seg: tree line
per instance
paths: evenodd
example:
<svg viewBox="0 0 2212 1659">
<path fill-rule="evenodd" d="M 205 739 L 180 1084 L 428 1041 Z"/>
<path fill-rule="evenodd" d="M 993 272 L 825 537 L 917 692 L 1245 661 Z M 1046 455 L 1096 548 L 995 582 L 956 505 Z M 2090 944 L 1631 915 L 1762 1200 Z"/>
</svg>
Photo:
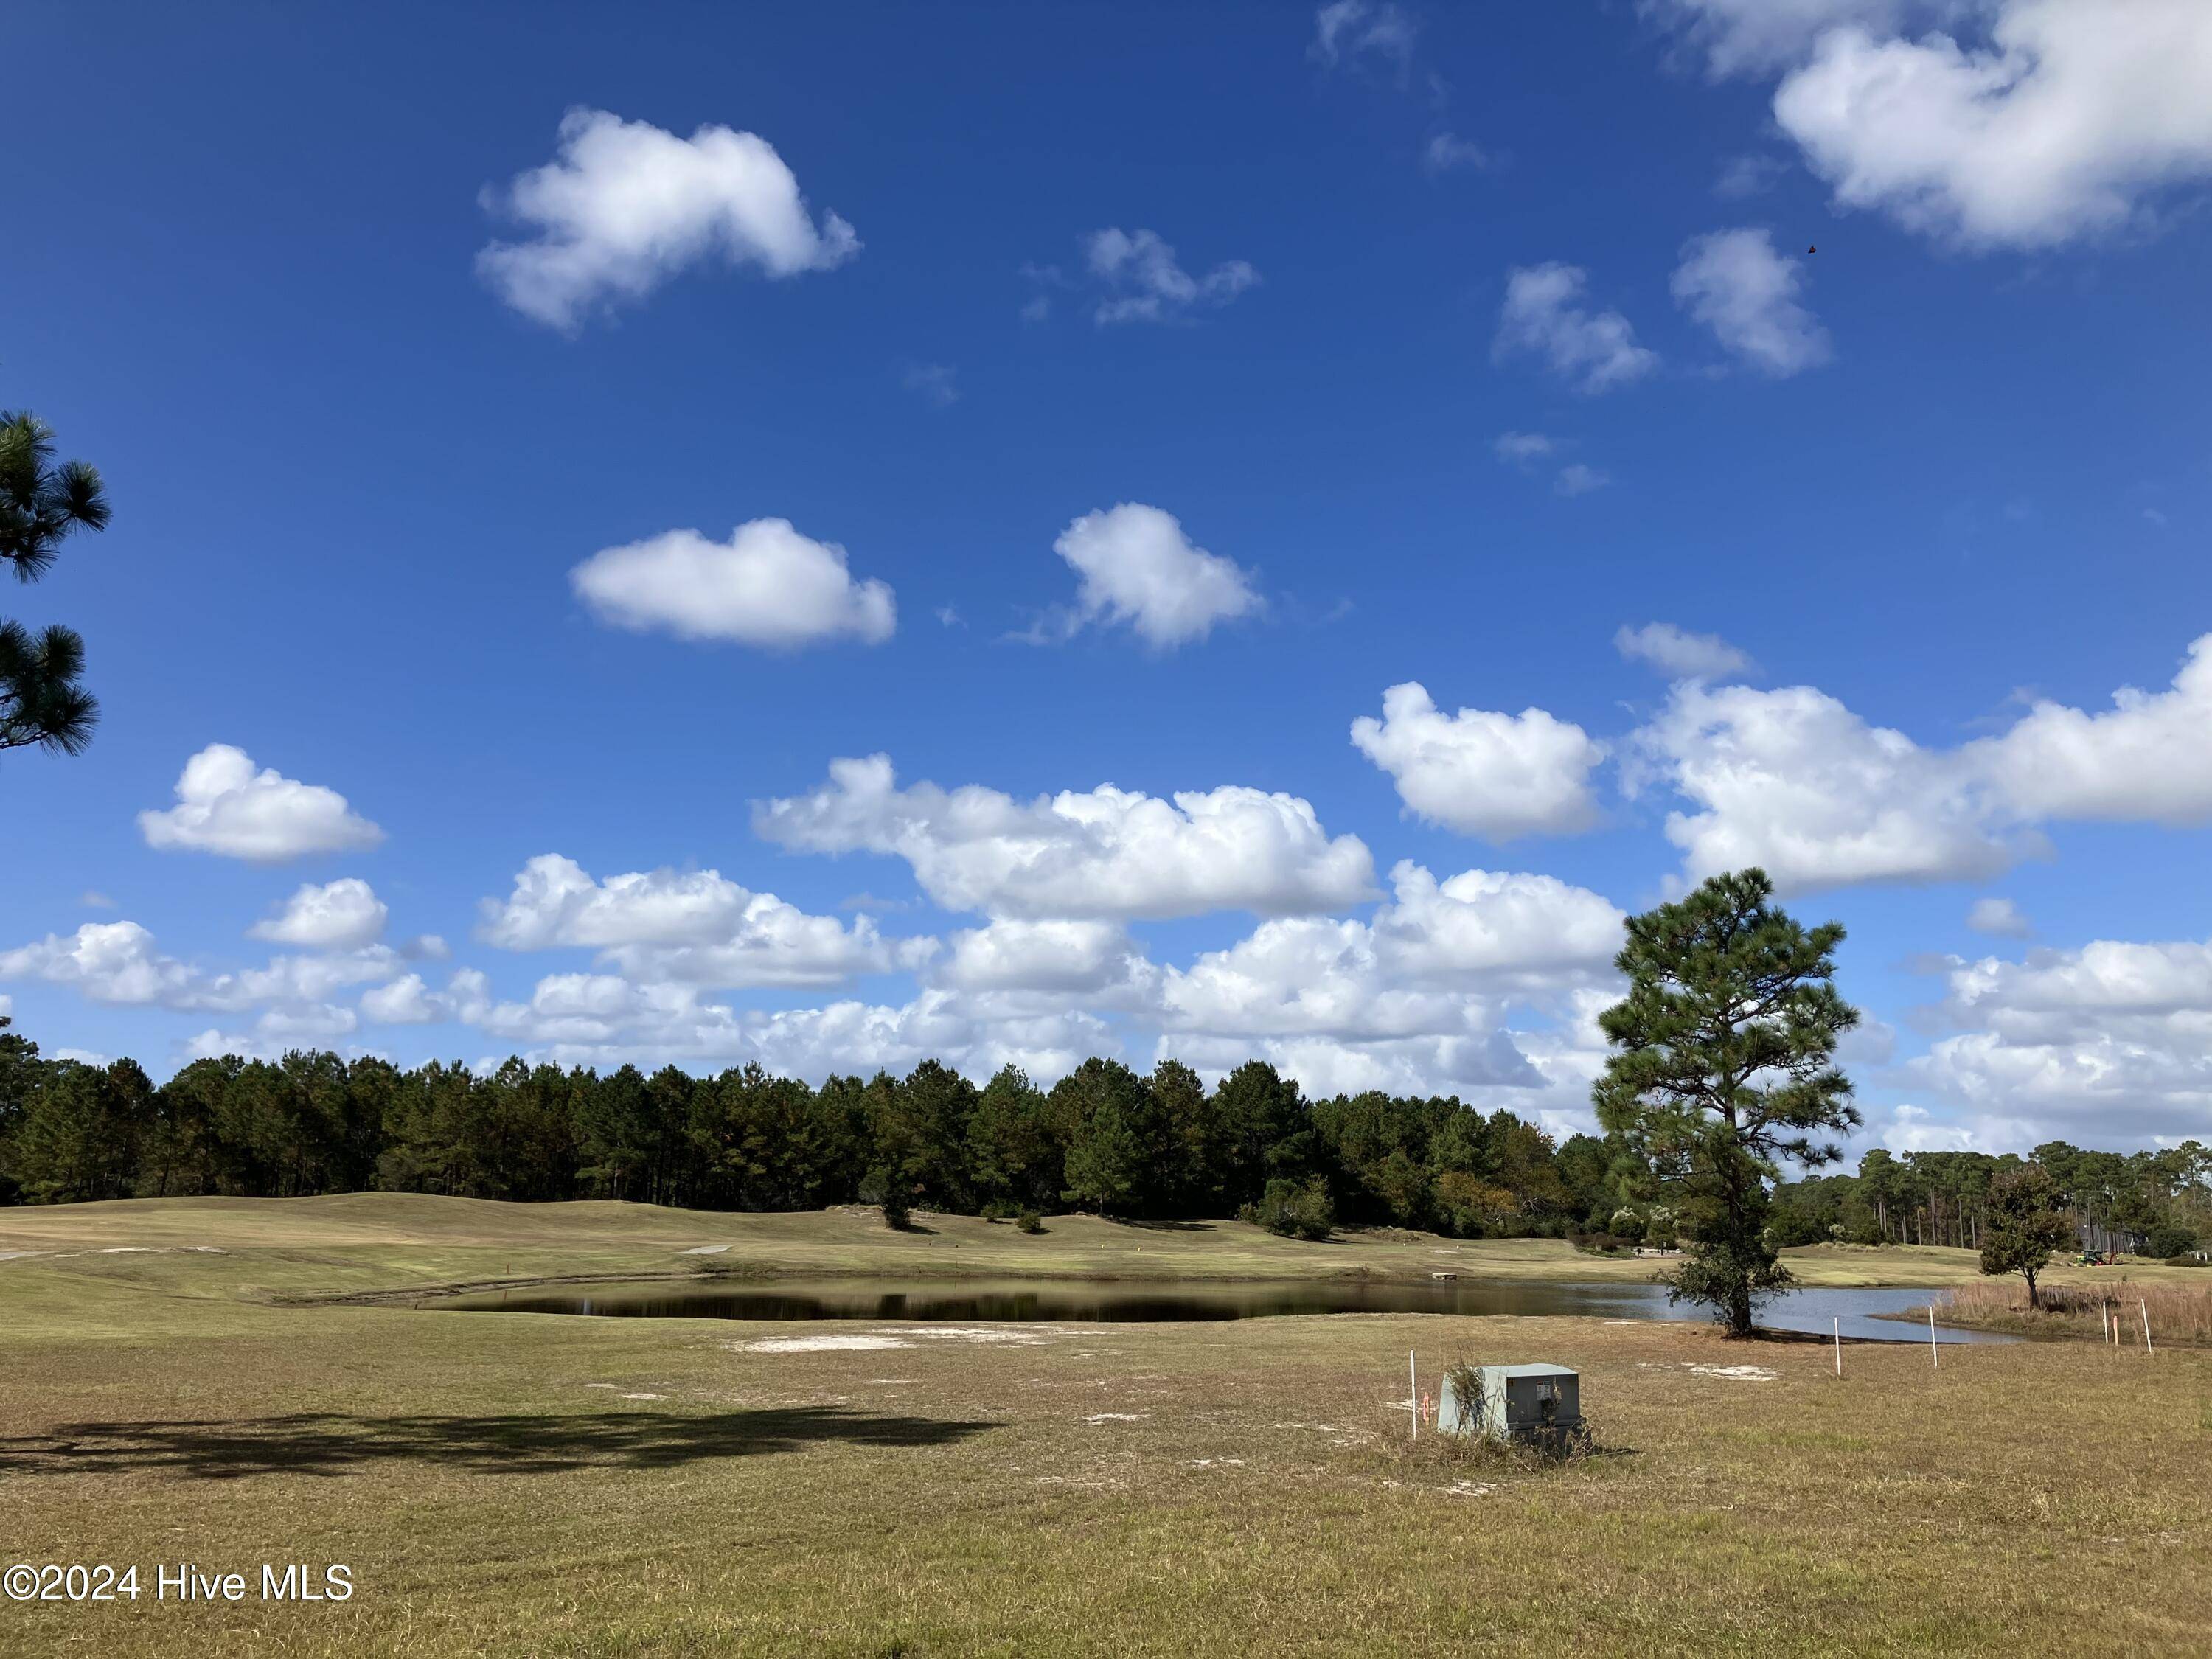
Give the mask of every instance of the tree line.
<svg viewBox="0 0 2212 1659">
<path fill-rule="evenodd" d="M 2078 1245 L 2096 1251 L 2128 1251 L 2162 1257 L 2183 1254 L 2212 1239 L 2212 1148 L 2193 1139 L 2172 1147 L 2126 1152 L 2086 1150 L 2058 1139 L 2038 1146 L 2027 1158 L 1966 1152 L 1891 1152 L 1877 1146 L 1863 1154 L 1857 1174 L 1808 1177 L 1777 1188 L 1771 1224 L 1785 1245 L 1835 1238 L 1859 1243 L 1928 1243 L 1984 1249 L 2005 1177 L 2028 1164 L 2049 1175 L 2058 1202 L 2072 1218 Z"/>
<path fill-rule="evenodd" d="M 284 1197 L 374 1188 L 520 1200 L 611 1198 L 713 1210 L 795 1210 L 856 1202 L 970 1213 L 1085 1210 L 1133 1219 L 1218 1216 L 1260 1208 L 1290 1231 L 1335 1222 L 1409 1226 L 1467 1236 L 1567 1232 L 1618 1206 L 1613 1167 L 1623 1151 L 1585 1134 L 1565 1145 L 1507 1110 L 1484 1115 L 1452 1098 L 1363 1094 L 1314 1101 L 1263 1061 L 1248 1062 L 1209 1088 L 1190 1067 L 1169 1060 L 1142 1073 L 1110 1059 L 1091 1059 L 1047 1090 L 1010 1065 L 981 1085 L 932 1060 L 901 1076 L 833 1076 L 818 1087 L 750 1066 L 701 1078 L 676 1068 L 567 1069 L 512 1059 L 486 1074 L 438 1062 L 404 1070 L 382 1060 L 300 1051 L 278 1060 L 199 1059 L 157 1086 L 135 1061 L 47 1060 L 20 1034 L 0 1030 L 0 1203 L 210 1194 Z"/>
<path fill-rule="evenodd" d="M 127 1058 L 105 1066 L 43 1058 L 27 1038 L 0 1028 L 0 1203 L 60 1202 L 140 1196 L 292 1196 L 379 1188 L 524 1201 L 607 1197 L 706 1209 L 775 1212 L 857 1202 L 975 1214 L 1085 1210 L 1134 1220 L 1252 1214 L 1281 1231 L 1313 1232 L 1334 1224 L 1395 1225 L 1464 1237 L 1564 1236 L 1671 1246 L 1689 1231 L 1680 1196 L 1626 1134 L 1553 1136 L 1507 1110 L 1483 1114 L 1453 1097 L 1364 1093 L 1314 1100 L 1264 1062 L 1249 1061 L 1211 1086 L 1174 1060 L 1142 1073 L 1109 1059 L 1091 1059 L 1047 1090 L 1010 1066 L 981 1086 L 933 1060 L 896 1075 L 832 1077 L 818 1087 L 750 1066 L 701 1078 L 676 1068 L 565 1069 L 512 1059 L 488 1073 L 438 1062 L 411 1068 L 323 1052 L 194 1060 L 159 1086 Z M 1828 1241 L 1951 1243 L 1981 1248 L 1993 1180 L 2022 1159 L 1972 1153 L 1891 1153 L 1875 1148 L 1858 1171 L 1777 1184 L 1762 1225 L 1776 1247 Z M 2212 1234 L 2212 1151 L 2199 1145 L 2122 1155 L 2052 1143 L 2035 1151 L 2090 1241 L 2172 1253 Z"/>
</svg>

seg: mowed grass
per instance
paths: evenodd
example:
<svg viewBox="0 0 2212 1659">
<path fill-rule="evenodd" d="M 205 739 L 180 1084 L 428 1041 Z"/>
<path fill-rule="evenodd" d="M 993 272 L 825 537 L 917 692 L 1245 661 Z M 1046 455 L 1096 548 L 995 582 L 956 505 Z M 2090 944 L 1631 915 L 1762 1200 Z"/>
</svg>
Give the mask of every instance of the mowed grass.
<svg viewBox="0 0 2212 1659">
<path fill-rule="evenodd" d="M 1040 1236 L 970 1217 L 921 1214 L 914 1231 L 890 1231 L 874 1211 L 854 1206 L 799 1213 L 732 1214 L 605 1201 L 530 1205 L 398 1194 L 360 1194 L 293 1200 L 209 1199 L 143 1200 L 0 1210 L 0 1257 L 12 1251 L 126 1282 L 159 1261 L 159 1252 L 214 1251 L 199 1281 L 217 1293 L 276 1297 L 428 1291 L 453 1285 L 667 1274 L 933 1276 L 1250 1279 L 1369 1275 L 1416 1279 L 1446 1272 L 1463 1278 L 1646 1282 L 1663 1263 L 1627 1255 L 1601 1256 L 1553 1239 L 1456 1240 L 1396 1229 L 1347 1229 L 1325 1243 L 1285 1240 L 1233 1220 L 1122 1224 L 1089 1216 L 1052 1217 Z M 1826 1246 L 1785 1251 L 1789 1267 L 1808 1286 L 1936 1286 L 1973 1283 L 1978 1273 L 1974 1253 L 1942 1248 Z M 2142 1280 L 2191 1282 L 2187 1270 L 2151 1266 L 2129 1271 Z M 2046 1283 L 2087 1283 L 2111 1270 L 2058 1268 Z"/>
<path fill-rule="evenodd" d="M 359 1287 L 511 1249 L 534 1266 L 657 1256 L 738 1237 L 802 1254 L 859 1249 L 857 1218 L 671 1218 L 587 1206 L 574 1238 L 560 1217 L 481 1213 L 437 1237 L 425 1218 L 461 1212 L 432 1202 L 407 1224 L 427 1236 L 397 1239 L 374 1204 L 336 1208 L 324 1234 L 305 1211 L 249 1207 L 221 1256 L 185 1250 L 184 1232 L 140 1248 L 170 1254 L 44 1255 L 0 1262 L 0 1561 L 191 1562 L 257 1578 L 261 1563 L 346 1563 L 356 1595 L 343 1605 L 0 1605 L 0 1653 L 295 1655 L 2190 1652 L 2212 1631 L 2212 1353 L 2141 1355 L 2090 1344 L 1946 1348 L 1940 1370 L 1921 1346 L 1729 1344 L 1702 1328 L 1586 1321 L 1360 1316 L 1186 1325 L 937 1328 L 854 1322 L 798 1325 L 422 1312 L 389 1306 L 276 1304 L 270 1296 Z M 1449 1362 L 1549 1359 L 1578 1367 L 1601 1454 L 1553 1469 L 1455 1455 L 1431 1437 L 1408 1443 L 1408 1348 L 1424 1389 Z M 115 1249 L 56 1224 L 131 1232 L 128 1208 L 49 1218 L 45 1243 L 0 1224 L 0 1249 Z M 1055 1222 L 1071 1264 L 1087 1227 Z M 1275 1243 L 1212 1236 L 1265 1261 Z"/>
</svg>

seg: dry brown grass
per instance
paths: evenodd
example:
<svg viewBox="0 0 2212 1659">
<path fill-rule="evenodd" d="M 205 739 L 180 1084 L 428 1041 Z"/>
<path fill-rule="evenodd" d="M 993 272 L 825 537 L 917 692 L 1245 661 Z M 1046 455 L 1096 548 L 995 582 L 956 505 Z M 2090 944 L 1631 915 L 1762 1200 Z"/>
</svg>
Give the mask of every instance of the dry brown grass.
<svg viewBox="0 0 2212 1659">
<path fill-rule="evenodd" d="M 2042 1286 L 2040 1311 L 2029 1310 L 2025 1283 L 2015 1278 L 1991 1279 L 1949 1289 L 1938 1299 L 1939 1316 L 1948 1322 L 1972 1328 L 2006 1330 L 2030 1335 L 2076 1337 L 2100 1342 L 2107 1340 L 2107 1319 L 2118 1316 L 2121 1346 L 2141 1346 L 2146 1316 L 2153 1344 L 2212 1347 L 2212 1273 L 2198 1284 L 2145 1283 L 2131 1278 L 2092 1283 Z"/>
<path fill-rule="evenodd" d="M 302 1659 L 434 1656 L 1497 1654 L 2203 1653 L 2212 1621 L 2212 1355 L 2044 1344 L 1946 1349 L 1940 1371 L 1917 1346 L 1849 1346 L 1841 1382 L 1820 1344 L 1729 1344 L 1701 1327 L 1587 1321 L 1350 1316 L 1176 1326 L 1009 1328 L 1000 1342 L 878 1325 L 762 1325 L 270 1305 L 246 1293 L 274 1267 L 184 1253 L 0 1263 L 0 1561 L 347 1562 L 361 1589 L 343 1606 L 0 1606 L 0 1653 L 144 1659 L 175 1654 Z M 1580 1369 L 1597 1452 L 1553 1468 L 1407 1438 L 1406 1352 L 1413 1346 L 1428 1392 L 1450 1361 L 1553 1359 Z M 277 1253 L 288 1286 L 344 1285 L 392 1272 L 394 1246 L 311 1248 L 296 1236 Z M 761 1339 L 881 1333 L 902 1347 L 762 1351 Z"/>
</svg>

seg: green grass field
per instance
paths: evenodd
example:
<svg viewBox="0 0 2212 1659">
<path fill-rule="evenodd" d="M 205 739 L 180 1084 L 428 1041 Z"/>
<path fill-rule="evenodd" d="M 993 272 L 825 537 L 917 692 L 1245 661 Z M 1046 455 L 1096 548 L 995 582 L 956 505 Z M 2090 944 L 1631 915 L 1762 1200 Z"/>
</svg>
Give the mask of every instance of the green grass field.
<svg viewBox="0 0 2212 1659">
<path fill-rule="evenodd" d="M 288 1203 L 199 1200 L 1 1212 L 0 1285 L 0 1561 L 137 1563 L 148 1590 L 135 1604 L 0 1606 L 0 1653 L 101 1655 L 1218 1654 L 2212 1651 L 2212 1353 L 2138 1353 L 2066 1342 L 1945 1350 L 1853 1344 L 1840 1382 L 1820 1344 L 1728 1344 L 1702 1328 L 1595 1321 L 1353 1316 L 1206 1324 L 963 1328 L 497 1316 L 299 1299 L 526 1277 L 679 1272 L 702 1260 L 741 1271 L 1258 1276 L 1344 1272 L 1635 1277 L 1650 1270 L 1532 1243 L 1467 1244 L 1392 1233 L 1299 1246 L 1232 1225 L 1162 1232 L 1067 1218 L 1042 1237 L 945 1217 L 908 1238 L 860 1213 L 732 1218 L 596 1204 L 521 1207 L 374 1195 Z M 1580 1368 L 1601 1453 L 1552 1469 L 1490 1462 L 1407 1438 L 1406 1353 L 1418 1346 L 1425 1390 L 1449 1361 L 1548 1358 Z M 347 1564 L 357 1589 L 345 1604 L 155 1604 L 155 1562 L 258 1575 L 262 1563 Z M 1809 1252 L 1800 1273 L 1939 1285 L 1972 1271 L 1964 1252 Z"/>
</svg>

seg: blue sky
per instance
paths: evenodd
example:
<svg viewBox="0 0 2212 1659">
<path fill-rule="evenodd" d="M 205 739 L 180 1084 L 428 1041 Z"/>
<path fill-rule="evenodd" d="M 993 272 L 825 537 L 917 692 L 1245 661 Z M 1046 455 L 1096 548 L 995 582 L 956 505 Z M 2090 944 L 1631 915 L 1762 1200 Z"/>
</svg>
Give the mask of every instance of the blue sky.
<svg viewBox="0 0 2212 1659">
<path fill-rule="evenodd" d="M 107 476 L 116 520 L 6 612 L 82 631 L 105 720 L 86 757 L 0 758 L 13 878 L 0 903 L 0 994 L 41 1045 L 147 1062 L 320 1042 L 348 1052 L 864 1070 L 938 1051 L 979 1074 L 1012 1057 L 1046 1077 L 1082 1053 L 1273 1057 L 1316 1087 L 1421 1087 L 1581 1122 L 1616 911 L 1643 907 L 1719 863 L 1765 861 L 1802 913 L 1844 921 L 1844 987 L 1871 1016 L 1853 1060 L 1874 1134 L 1906 1146 L 2173 1139 L 2212 1129 L 2212 910 L 2200 878 L 2212 805 L 2212 685 L 2174 679 L 2208 632 L 2204 181 L 2212 164 L 2212 22 L 2179 0 L 2128 0 L 2098 38 L 2054 0 L 1699 0 L 1483 8 L 1350 5 L 274 9 L 27 5 L 12 15 L 17 130 L 38 136 L 0 276 L 0 404 L 33 409 Z M 210 744 L 204 815 L 151 820 Z M 1369 747 L 1350 732 L 1407 684 L 1425 690 Z M 1710 641 L 1632 655 L 1616 635 L 1657 623 Z M 882 754 L 897 784 L 831 785 L 831 762 Z M 613 887 L 517 877 L 549 854 Z"/>
</svg>

